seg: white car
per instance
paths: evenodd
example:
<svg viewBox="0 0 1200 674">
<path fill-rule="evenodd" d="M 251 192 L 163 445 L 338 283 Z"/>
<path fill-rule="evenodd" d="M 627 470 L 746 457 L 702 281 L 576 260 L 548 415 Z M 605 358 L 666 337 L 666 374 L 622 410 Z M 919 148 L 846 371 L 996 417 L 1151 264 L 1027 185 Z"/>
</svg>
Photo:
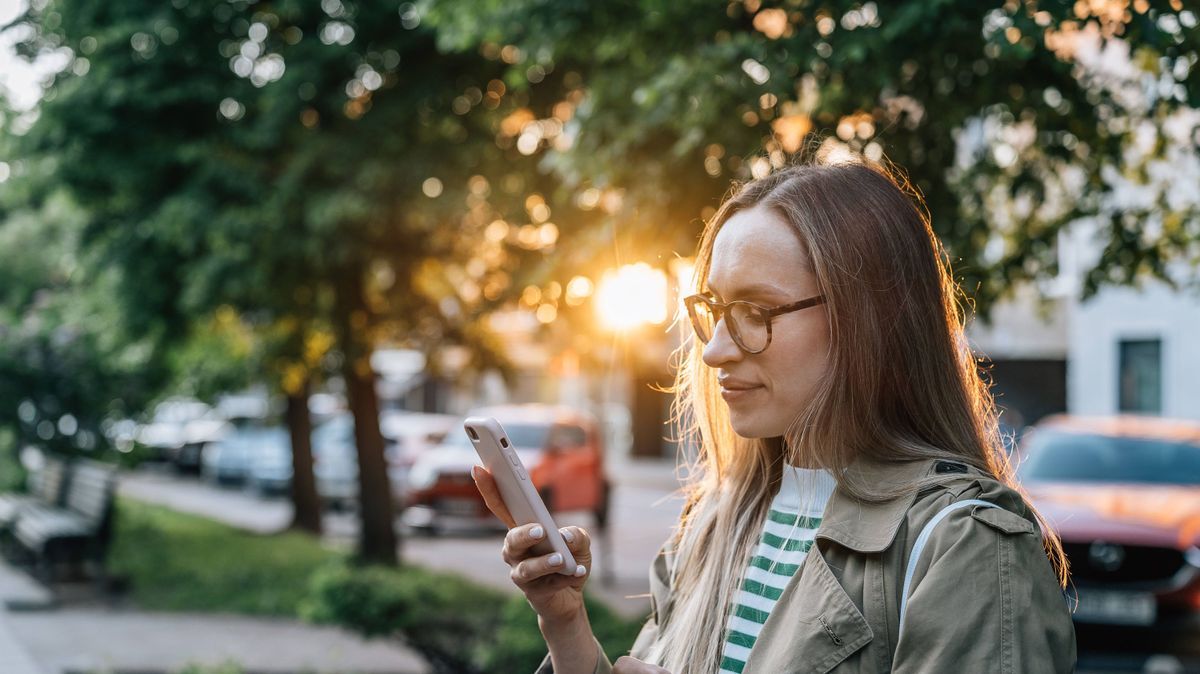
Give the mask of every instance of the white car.
<svg viewBox="0 0 1200 674">
<path fill-rule="evenodd" d="M 312 436 L 314 471 L 318 492 L 324 502 L 335 507 L 358 505 L 358 461 L 352 414 L 344 412 L 333 416 L 315 429 Z M 460 418 L 454 415 L 432 414 L 403 411 L 388 411 L 381 414 L 380 429 L 385 441 L 385 455 L 392 492 L 397 504 L 402 501 L 410 467 L 423 453 L 439 444 L 449 431 L 460 423 Z"/>
<path fill-rule="evenodd" d="M 174 463 L 179 468 L 186 471 L 198 472 L 201 464 L 201 455 L 205 446 L 222 438 L 231 430 L 230 424 L 208 405 L 201 401 L 185 398 L 172 398 L 157 404 L 151 422 L 142 426 L 137 433 L 137 441 L 155 451 L 158 458 Z"/>
<path fill-rule="evenodd" d="M 219 484 L 243 484 L 250 480 L 252 472 L 260 458 L 278 455 L 281 451 L 287 454 L 290 479 L 290 437 L 286 429 L 281 427 L 247 424 L 238 428 L 220 440 L 209 445 L 203 453 L 202 470 L 204 477 Z"/>
<path fill-rule="evenodd" d="M 397 495 L 398 503 L 403 501 L 403 489 L 413 464 L 425 453 L 441 444 L 448 434 L 461 429 L 461 418 L 456 415 L 424 413 L 405 411 L 387 411 L 381 414 L 380 427 L 386 443 L 386 455 L 393 492 Z"/>
</svg>

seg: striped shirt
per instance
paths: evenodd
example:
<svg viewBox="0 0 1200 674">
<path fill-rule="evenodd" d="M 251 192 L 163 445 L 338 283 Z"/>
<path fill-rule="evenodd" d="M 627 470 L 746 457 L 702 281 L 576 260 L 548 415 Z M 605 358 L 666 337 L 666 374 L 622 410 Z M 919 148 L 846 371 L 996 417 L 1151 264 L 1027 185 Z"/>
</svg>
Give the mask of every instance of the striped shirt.
<svg viewBox="0 0 1200 674">
<path fill-rule="evenodd" d="M 770 613 L 794 574 L 798 571 L 812 545 L 815 532 L 821 521 L 825 506 L 836 485 L 833 475 L 822 469 L 805 469 L 786 464 L 779 491 L 773 499 L 758 543 L 750 559 L 740 587 L 733 599 L 719 674 L 741 674 L 750 651 Z"/>
</svg>

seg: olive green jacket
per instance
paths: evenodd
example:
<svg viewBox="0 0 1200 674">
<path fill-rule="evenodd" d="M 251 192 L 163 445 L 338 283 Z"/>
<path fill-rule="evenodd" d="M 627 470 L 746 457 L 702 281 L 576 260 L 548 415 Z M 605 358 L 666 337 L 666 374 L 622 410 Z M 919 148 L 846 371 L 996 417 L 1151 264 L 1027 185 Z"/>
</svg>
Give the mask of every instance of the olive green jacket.
<svg viewBox="0 0 1200 674">
<path fill-rule="evenodd" d="M 883 503 L 865 504 L 836 490 L 828 502 L 812 549 L 774 607 L 748 657 L 743 674 L 910 672 L 1072 672 L 1076 661 L 1075 632 L 1067 602 L 1044 551 L 1039 526 L 1016 492 L 975 468 L 953 462 L 928 460 L 897 465 L 859 461 L 849 468 L 876 482 L 910 481 L 925 476 L 939 476 L 938 485 Z M 659 619 L 670 613 L 673 551 L 665 545 L 650 568 L 652 612 L 629 653 L 639 660 L 657 636 Z M 911 574 L 902 631 L 899 605 L 910 555 L 925 526 L 937 516 L 941 518 L 927 532 Z M 608 674 L 613 667 L 596 643 L 600 656 L 594 674 Z M 945 510 L 948 505 L 977 498 L 1000 507 L 970 504 Z M 552 674 L 548 655 L 535 674 Z"/>
</svg>

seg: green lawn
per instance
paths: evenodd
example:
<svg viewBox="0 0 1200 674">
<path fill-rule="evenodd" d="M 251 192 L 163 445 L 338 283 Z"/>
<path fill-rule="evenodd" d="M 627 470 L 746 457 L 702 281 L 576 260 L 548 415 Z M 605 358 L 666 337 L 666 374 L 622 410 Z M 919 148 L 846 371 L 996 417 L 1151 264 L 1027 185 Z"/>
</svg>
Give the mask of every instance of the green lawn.
<svg viewBox="0 0 1200 674">
<path fill-rule="evenodd" d="M 296 532 L 267 535 L 256 535 L 203 518 L 124 498 L 117 503 L 116 531 L 109 559 L 111 572 L 128 579 L 134 601 L 144 609 L 178 611 L 216 611 L 263 615 L 296 616 L 301 602 L 310 590 L 310 579 L 317 568 L 344 560 L 346 554 L 324 548 L 315 538 Z"/>
</svg>

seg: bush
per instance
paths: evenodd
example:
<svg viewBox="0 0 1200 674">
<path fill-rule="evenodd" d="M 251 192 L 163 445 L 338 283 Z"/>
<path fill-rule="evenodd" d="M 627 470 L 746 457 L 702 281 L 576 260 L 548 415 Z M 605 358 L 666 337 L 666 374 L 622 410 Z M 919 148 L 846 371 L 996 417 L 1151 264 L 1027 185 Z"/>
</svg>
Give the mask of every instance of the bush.
<svg viewBox="0 0 1200 674">
<path fill-rule="evenodd" d="M 522 595 L 511 595 L 475 584 L 457 575 L 430 572 L 416 567 L 393 568 L 340 565 L 325 568 L 314 579 L 310 597 L 301 612 L 310 620 L 339 624 L 370 637 L 392 637 L 421 654 L 437 673 L 488 674 L 534 671 L 547 652 L 535 615 Z M 612 659 L 628 652 L 643 620 L 624 621 L 601 603 L 586 599 L 594 632 Z"/>
<path fill-rule="evenodd" d="M 511 672 L 533 672 L 547 654 L 547 648 L 539 628 L 536 614 L 521 594 L 507 598 L 496 634 L 484 656 L 483 670 L 490 673 Z M 628 620 L 621 617 L 603 603 L 585 595 L 585 601 L 592 630 L 611 662 L 628 653 L 645 619 Z"/>
<path fill-rule="evenodd" d="M 18 443 L 16 439 L 16 435 L 11 429 L 0 427 L 0 492 L 18 491 L 17 492 L 25 491 L 26 475 L 24 468 L 19 459 Z"/>
</svg>

